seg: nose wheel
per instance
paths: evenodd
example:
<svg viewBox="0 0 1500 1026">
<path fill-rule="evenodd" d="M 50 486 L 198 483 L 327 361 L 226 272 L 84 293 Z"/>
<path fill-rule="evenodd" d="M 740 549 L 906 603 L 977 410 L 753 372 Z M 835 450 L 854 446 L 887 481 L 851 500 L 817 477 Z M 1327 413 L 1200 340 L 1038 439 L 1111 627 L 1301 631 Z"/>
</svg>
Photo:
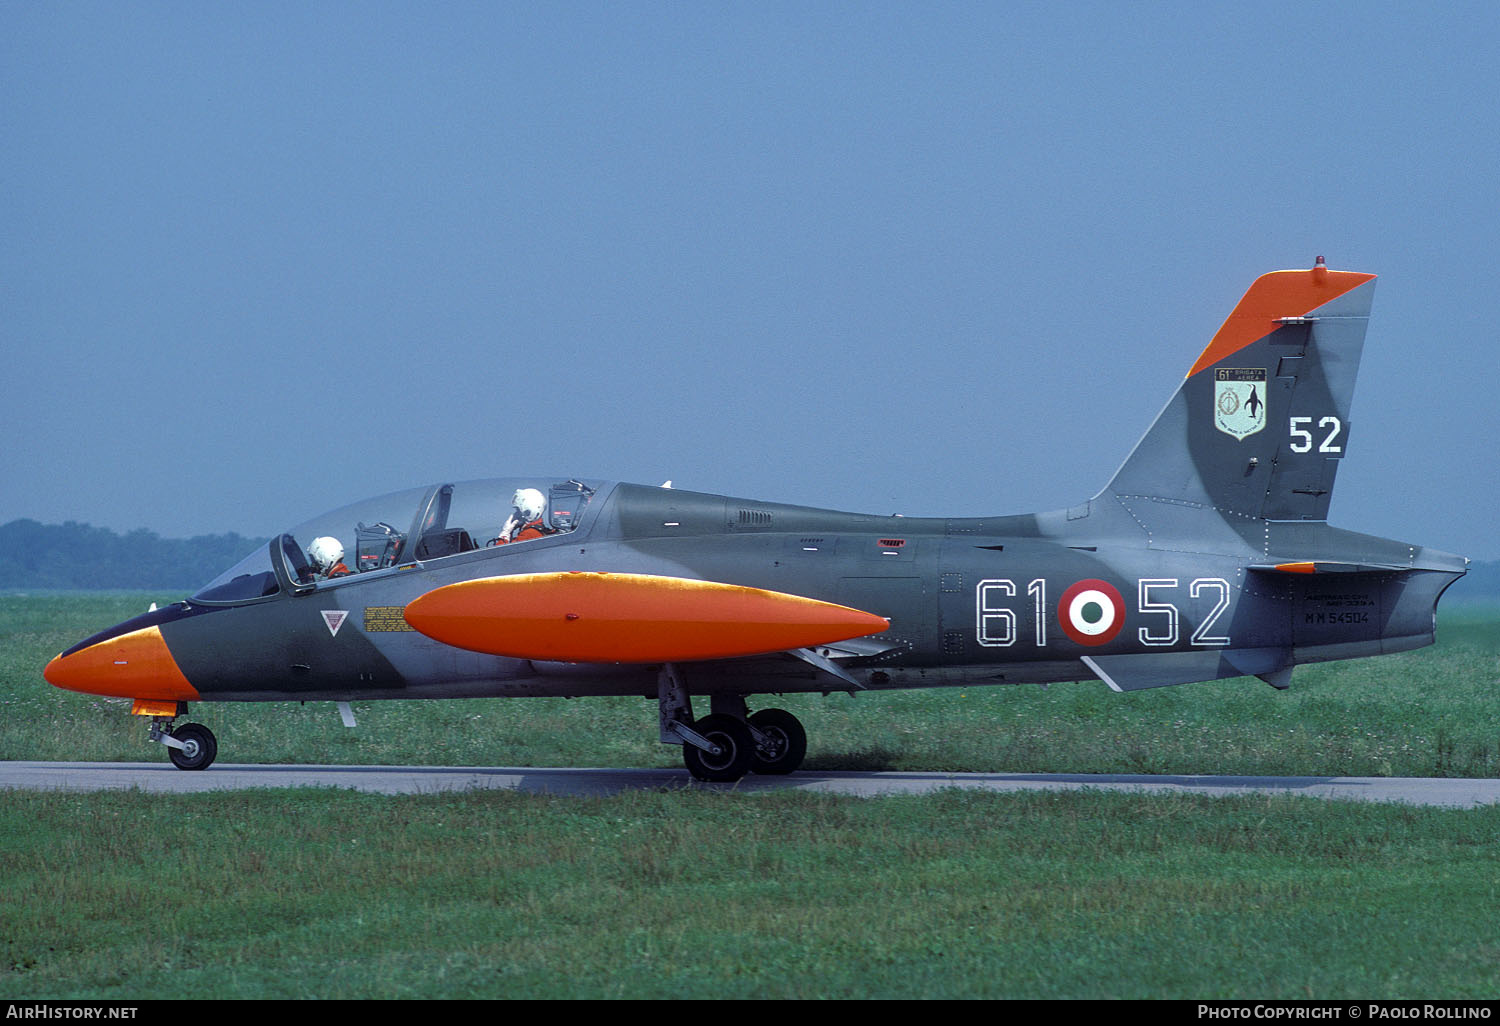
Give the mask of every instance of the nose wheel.
<svg viewBox="0 0 1500 1026">
<path fill-rule="evenodd" d="M 215 736 L 208 728 L 200 724 L 190 723 L 182 726 L 173 731 L 171 736 L 181 743 L 182 747 L 169 747 L 169 757 L 176 767 L 186 770 L 202 770 L 211 765 L 217 755 L 217 745 Z"/>
<path fill-rule="evenodd" d="M 177 768 L 185 770 L 203 770 L 212 764 L 217 754 L 217 741 L 211 730 L 202 724 L 188 723 L 172 729 L 169 717 L 156 717 L 153 721 L 150 738 L 167 747 L 170 760 Z"/>
</svg>

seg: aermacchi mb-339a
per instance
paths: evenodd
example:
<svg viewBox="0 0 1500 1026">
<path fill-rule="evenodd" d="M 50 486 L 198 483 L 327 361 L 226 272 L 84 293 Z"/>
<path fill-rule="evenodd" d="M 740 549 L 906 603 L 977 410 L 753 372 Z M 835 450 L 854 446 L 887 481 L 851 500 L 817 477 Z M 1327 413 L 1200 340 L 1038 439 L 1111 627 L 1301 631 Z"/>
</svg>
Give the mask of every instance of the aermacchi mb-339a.
<svg viewBox="0 0 1500 1026">
<path fill-rule="evenodd" d="M 804 727 L 784 709 L 747 707 L 766 694 L 1100 679 L 1116 692 L 1249 675 L 1285 689 L 1297 664 L 1396 652 L 1432 643 L 1439 595 L 1466 570 L 1462 557 L 1331 527 L 1326 522 L 1336 472 L 1352 441 L 1350 406 L 1375 283 L 1373 274 L 1329 270 L 1320 258 L 1312 269 L 1271 272 L 1257 279 L 1189 370 L 1185 380 L 1102 492 L 1072 508 L 1026 515 L 932 518 L 862 515 L 673 489 L 557 476 L 438 483 L 353 504 L 288 530 L 186 599 L 104 630 L 51 660 L 44 676 L 62 689 L 129 698 L 178 767 L 203 770 L 215 759 L 217 740 L 202 724 L 173 725 L 192 702 L 636 695 L 658 701 L 660 741 L 681 746 L 690 773 L 708 781 L 796 771 L 807 749 Z"/>
</svg>

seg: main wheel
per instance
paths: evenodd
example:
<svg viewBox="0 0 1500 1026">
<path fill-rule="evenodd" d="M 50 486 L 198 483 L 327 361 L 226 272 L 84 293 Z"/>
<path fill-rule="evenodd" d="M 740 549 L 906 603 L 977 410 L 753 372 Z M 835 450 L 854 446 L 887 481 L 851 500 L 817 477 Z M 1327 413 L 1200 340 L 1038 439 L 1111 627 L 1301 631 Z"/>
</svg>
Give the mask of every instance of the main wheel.
<svg viewBox="0 0 1500 1026">
<path fill-rule="evenodd" d="M 184 744 L 183 748 L 168 747 L 169 757 L 174 765 L 183 770 L 202 770 L 211 765 L 217 755 L 217 745 L 215 735 L 204 725 L 193 723 L 188 723 L 172 731 L 171 736 Z"/>
<path fill-rule="evenodd" d="M 692 729 L 707 739 L 721 750 L 717 756 L 689 744 L 684 744 L 684 761 L 689 771 L 696 779 L 715 782 L 730 782 L 740 780 L 750 768 L 755 748 L 752 734 L 744 721 L 727 715 L 713 714 L 694 722 Z"/>
<path fill-rule="evenodd" d="M 805 729 L 794 715 L 782 709 L 764 709 L 753 714 L 747 719 L 750 725 L 767 736 L 769 741 L 756 747 L 753 753 L 750 768 L 757 773 L 775 775 L 789 774 L 799 768 L 805 756 L 807 741 Z"/>
</svg>

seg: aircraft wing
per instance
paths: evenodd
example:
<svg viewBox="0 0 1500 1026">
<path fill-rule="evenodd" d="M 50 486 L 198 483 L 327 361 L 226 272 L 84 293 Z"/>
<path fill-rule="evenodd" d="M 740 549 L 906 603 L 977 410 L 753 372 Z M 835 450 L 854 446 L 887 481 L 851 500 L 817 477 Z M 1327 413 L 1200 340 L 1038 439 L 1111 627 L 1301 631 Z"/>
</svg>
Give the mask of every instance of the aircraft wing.
<svg viewBox="0 0 1500 1026">
<path fill-rule="evenodd" d="M 831 691 L 865 690 L 868 685 L 849 672 L 843 664 L 848 661 L 868 658 L 910 647 L 906 641 L 885 642 L 877 638 L 868 637 L 833 644 L 779 651 L 756 656 L 717 661 L 711 664 L 713 678 L 720 682 L 743 680 L 760 686 L 771 680 L 814 681 L 821 689 Z M 807 690 L 804 686 L 795 690 Z"/>
</svg>

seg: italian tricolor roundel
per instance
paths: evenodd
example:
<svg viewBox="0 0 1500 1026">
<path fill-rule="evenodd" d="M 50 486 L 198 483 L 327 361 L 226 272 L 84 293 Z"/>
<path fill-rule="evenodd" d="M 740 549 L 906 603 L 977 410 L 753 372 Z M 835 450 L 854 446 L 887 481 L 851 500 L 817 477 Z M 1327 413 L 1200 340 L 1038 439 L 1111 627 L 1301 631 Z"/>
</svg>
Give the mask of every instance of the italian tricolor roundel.
<svg viewBox="0 0 1500 1026">
<path fill-rule="evenodd" d="M 1087 646 L 1103 645 L 1116 637 L 1123 626 L 1125 618 L 1125 606 L 1119 591 L 1105 580 L 1087 579 L 1075 583 L 1062 594 L 1058 609 L 1059 620 L 1066 635 L 1075 642 Z"/>
</svg>

